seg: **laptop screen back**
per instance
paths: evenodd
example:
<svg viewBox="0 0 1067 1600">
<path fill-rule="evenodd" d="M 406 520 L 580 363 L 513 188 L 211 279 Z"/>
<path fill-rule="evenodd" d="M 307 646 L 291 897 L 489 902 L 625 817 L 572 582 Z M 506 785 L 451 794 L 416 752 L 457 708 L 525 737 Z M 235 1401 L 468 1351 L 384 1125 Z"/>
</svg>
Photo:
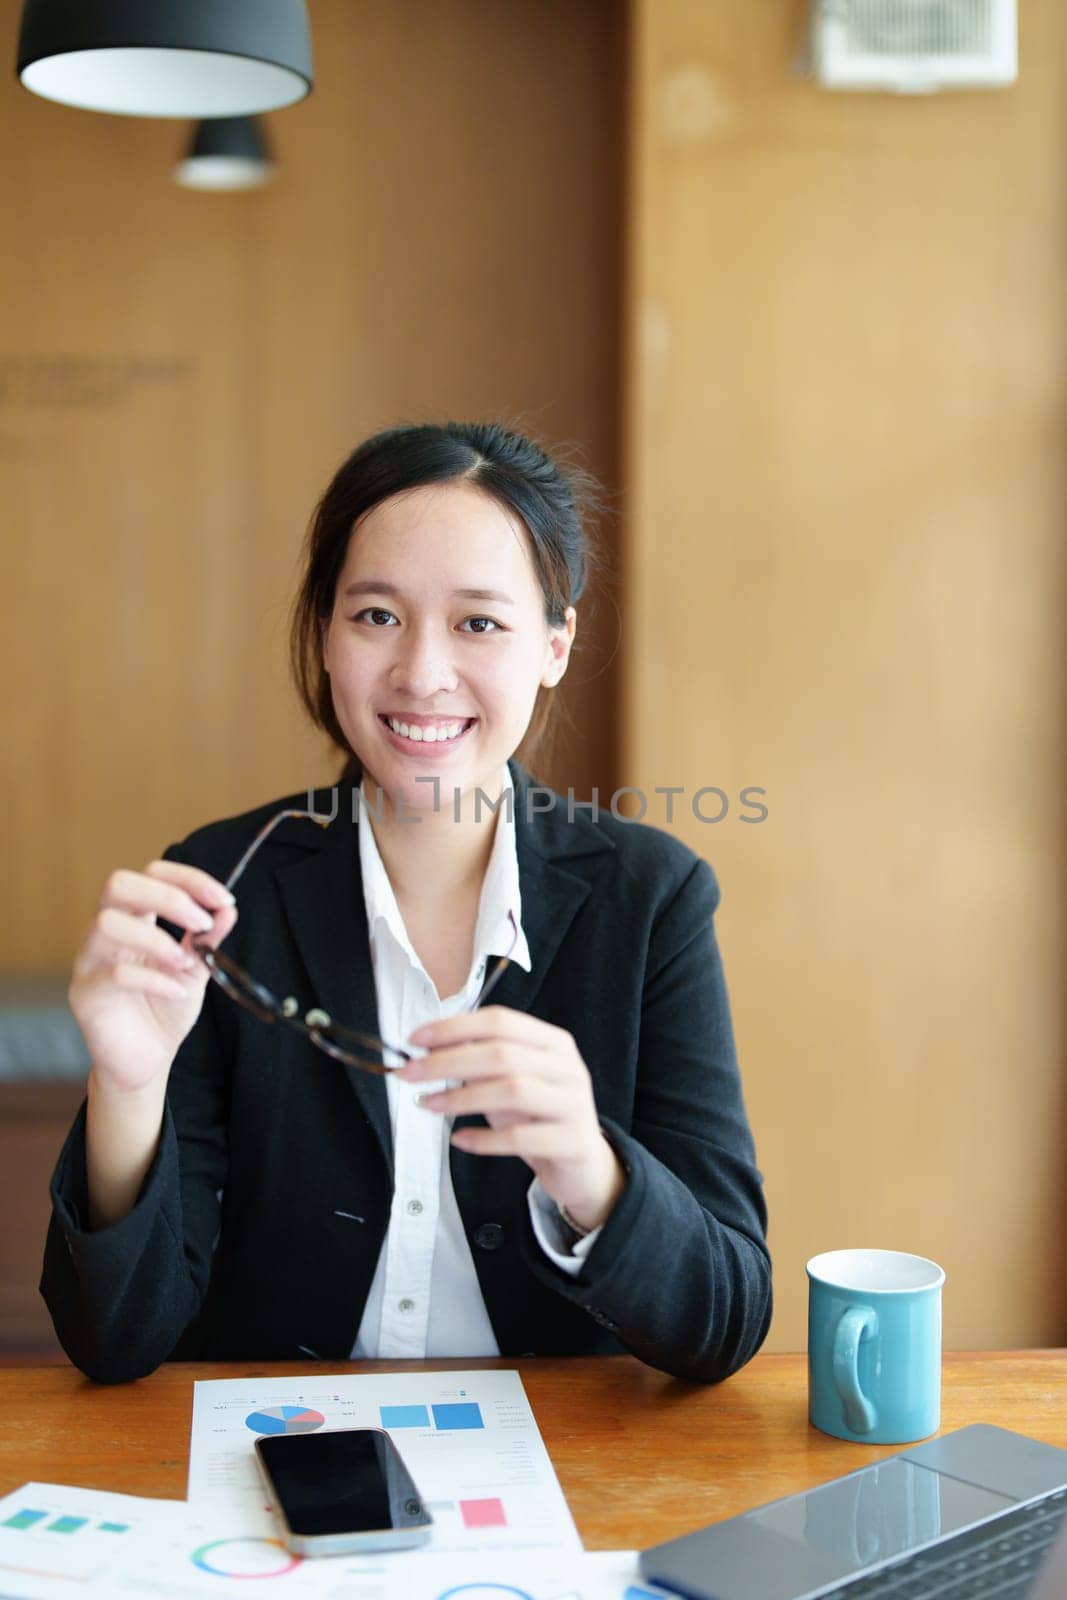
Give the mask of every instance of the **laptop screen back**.
<svg viewBox="0 0 1067 1600">
<path fill-rule="evenodd" d="M 835 1571 L 843 1578 L 868 1565 L 899 1556 L 1013 1505 L 1012 1499 L 915 1464 L 899 1456 L 795 1498 L 746 1514 L 746 1522 L 819 1552 L 821 1569 Z"/>
</svg>

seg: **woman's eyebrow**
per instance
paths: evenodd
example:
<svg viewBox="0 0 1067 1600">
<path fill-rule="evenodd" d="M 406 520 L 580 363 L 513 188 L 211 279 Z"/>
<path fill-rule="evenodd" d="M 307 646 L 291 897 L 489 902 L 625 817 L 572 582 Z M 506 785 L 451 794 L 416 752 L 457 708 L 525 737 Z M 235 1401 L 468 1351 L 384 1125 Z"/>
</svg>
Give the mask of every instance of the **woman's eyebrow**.
<svg viewBox="0 0 1067 1600">
<path fill-rule="evenodd" d="M 359 594 L 379 594 L 399 597 L 402 592 L 398 586 L 383 580 L 373 579 L 355 580 L 342 591 L 345 598 Z M 511 605 L 515 604 L 514 598 L 504 592 L 492 589 L 478 588 L 461 588 L 452 592 L 454 597 L 493 601 Z"/>
<path fill-rule="evenodd" d="M 512 597 L 503 592 L 492 589 L 472 588 L 464 588 L 453 591 L 454 597 L 458 597 L 494 601 L 509 604 L 515 603 Z"/>
</svg>

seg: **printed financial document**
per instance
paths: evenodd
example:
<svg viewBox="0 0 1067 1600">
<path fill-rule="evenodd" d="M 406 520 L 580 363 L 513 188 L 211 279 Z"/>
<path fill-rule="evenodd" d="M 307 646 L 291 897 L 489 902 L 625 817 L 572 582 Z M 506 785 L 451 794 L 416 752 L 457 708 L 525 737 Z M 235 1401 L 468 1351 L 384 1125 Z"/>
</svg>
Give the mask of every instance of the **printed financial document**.
<svg viewBox="0 0 1067 1600">
<path fill-rule="evenodd" d="M 236 1512 L 266 1508 L 263 1485 L 252 1452 L 257 1436 L 367 1427 L 386 1429 L 397 1446 L 435 1523 L 429 1549 L 436 1553 L 521 1547 L 555 1550 L 580 1547 L 581 1542 L 517 1371 L 492 1370 L 395 1373 L 196 1381 L 194 1391 L 188 1494 L 189 1504 Z"/>
</svg>

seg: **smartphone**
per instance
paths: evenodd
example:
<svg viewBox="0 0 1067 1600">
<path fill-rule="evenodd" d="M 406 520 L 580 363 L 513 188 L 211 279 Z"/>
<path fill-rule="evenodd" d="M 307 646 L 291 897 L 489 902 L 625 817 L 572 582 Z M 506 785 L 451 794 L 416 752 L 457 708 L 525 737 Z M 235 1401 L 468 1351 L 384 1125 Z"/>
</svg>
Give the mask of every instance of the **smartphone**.
<svg viewBox="0 0 1067 1600">
<path fill-rule="evenodd" d="M 434 1523 L 390 1435 L 379 1429 L 353 1429 L 300 1434 L 259 1437 L 254 1444 L 256 1459 L 287 1547 L 296 1554 L 310 1557 L 417 1547 L 429 1541 Z"/>
</svg>

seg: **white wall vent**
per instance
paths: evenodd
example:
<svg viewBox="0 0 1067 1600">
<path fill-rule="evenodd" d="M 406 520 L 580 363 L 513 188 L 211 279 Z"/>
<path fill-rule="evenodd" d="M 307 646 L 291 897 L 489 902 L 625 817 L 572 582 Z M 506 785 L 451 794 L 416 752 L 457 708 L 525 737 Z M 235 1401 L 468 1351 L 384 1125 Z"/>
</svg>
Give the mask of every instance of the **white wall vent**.
<svg viewBox="0 0 1067 1600">
<path fill-rule="evenodd" d="M 839 90 L 921 93 L 949 89 L 1003 87 L 1017 78 L 1017 33 L 1016 0 L 813 0 L 810 65 L 813 75 L 823 87 Z"/>
</svg>

